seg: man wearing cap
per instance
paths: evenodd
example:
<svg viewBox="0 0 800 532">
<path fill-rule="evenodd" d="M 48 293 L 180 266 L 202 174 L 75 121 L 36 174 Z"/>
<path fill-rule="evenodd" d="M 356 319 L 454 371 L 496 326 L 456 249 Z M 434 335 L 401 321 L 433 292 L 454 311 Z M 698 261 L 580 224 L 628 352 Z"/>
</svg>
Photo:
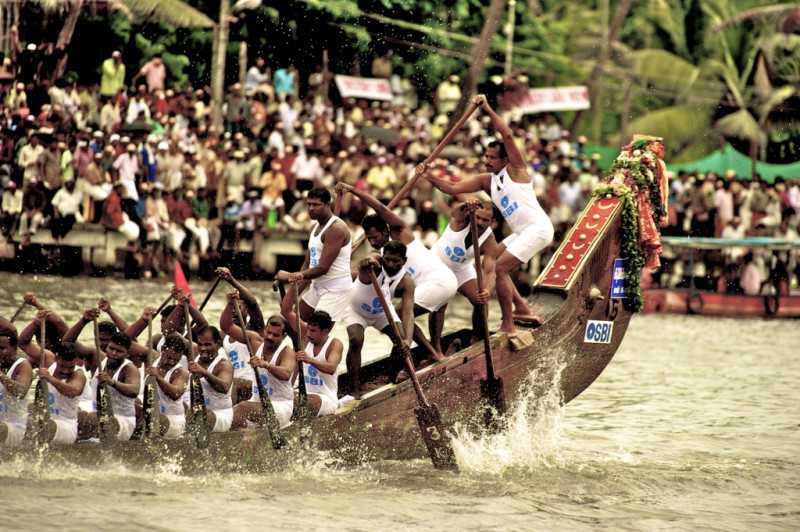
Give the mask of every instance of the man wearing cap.
<svg viewBox="0 0 800 532">
<path fill-rule="evenodd" d="M 125 66 L 122 61 L 122 57 L 120 51 L 114 51 L 111 57 L 105 60 L 102 64 L 102 72 L 100 92 L 101 96 L 113 97 L 124 87 L 125 75 Z"/>
<path fill-rule="evenodd" d="M 103 97 L 104 103 L 100 112 L 100 128 L 108 134 L 114 131 L 121 122 L 121 115 L 119 106 L 116 99 L 112 97 Z"/>
</svg>

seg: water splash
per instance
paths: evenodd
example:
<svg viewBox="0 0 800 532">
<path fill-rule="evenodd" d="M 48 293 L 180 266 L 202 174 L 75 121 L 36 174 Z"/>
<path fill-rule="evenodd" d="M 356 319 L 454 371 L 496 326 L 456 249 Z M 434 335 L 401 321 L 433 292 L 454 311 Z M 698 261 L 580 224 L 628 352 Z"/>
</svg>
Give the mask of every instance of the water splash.
<svg viewBox="0 0 800 532">
<path fill-rule="evenodd" d="M 554 368 L 541 368 L 531 372 L 510 410 L 506 413 L 504 426 L 500 432 L 490 433 L 484 430 L 476 434 L 462 425 L 455 425 L 453 444 L 459 467 L 462 471 L 493 475 L 502 475 L 511 471 L 535 471 L 543 468 L 562 467 L 565 460 L 562 453 L 564 408 L 560 387 L 561 375 L 566 364 L 560 363 Z"/>
</svg>

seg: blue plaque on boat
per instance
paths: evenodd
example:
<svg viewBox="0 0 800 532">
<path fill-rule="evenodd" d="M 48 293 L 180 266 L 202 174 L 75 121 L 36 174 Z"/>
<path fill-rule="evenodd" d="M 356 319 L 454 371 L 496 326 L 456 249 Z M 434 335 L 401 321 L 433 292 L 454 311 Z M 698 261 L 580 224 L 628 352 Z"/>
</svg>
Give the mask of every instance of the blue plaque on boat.
<svg viewBox="0 0 800 532">
<path fill-rule="evenodd" d="M 620 258 L 614 259 L 613 267 L 610 298 L 615 299 L 621 299 L 625 297 L 625 280 L 624 259 Z"/>
</svg>

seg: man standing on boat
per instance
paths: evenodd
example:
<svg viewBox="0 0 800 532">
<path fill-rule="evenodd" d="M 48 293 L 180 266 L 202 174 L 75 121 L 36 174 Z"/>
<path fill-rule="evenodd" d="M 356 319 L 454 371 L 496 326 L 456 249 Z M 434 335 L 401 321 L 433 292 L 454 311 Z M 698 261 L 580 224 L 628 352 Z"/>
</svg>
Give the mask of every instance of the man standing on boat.
<svg viewBox="0 0 800 532">
<path fill-rule="evenodd" d="M 416 239 L 410 227 L 396 214 L 377 199 L 369 194 L 344 183 L 339 183 L 335 186 L 339 192 L 349 192 L 355 195 L 367 206 L 373 209 L 378 215 L 365 217 L 362 224 L 367 239 L 375 250 L 381 250 L 391 239 L 403 243 L 406 247 L 406 270 L 415 283 L 414 299 L 416 316 L 429 313 L 429 325 L 430 343 L 419 328 L 415 327 L 414 340 L 428 350 L 433 361 L 444 359 L 441 344 L 441 335 L 444 319 L 443 307 L 456 293 L 458 286 L 455 276 L 422 241 Z"/>
<path fill-rule="evenodd" d="M 315 311 L 308 320 L 306 330 L 308 342 L 304 350 L 296 353 L 296 359 L 298 363 L 303 363 L 304 377 L 306 385 L 308 405 L 311 412 L 318 416 L 322 416 L 334 414 L 338 407 L 338 380 L 336 372 L 342 357 L 343 345 L 340 340 L 333 338 L 330 334 L 333 324 L 331 317 L 325 311 Z"/>
<path fill-rule="evenodd" d="M 242 401 L 258 397 L 253 369 L 249 363 L 251 356 L 245 343 L 234 340 L 228 333 L 225 326 L 220 319 L 220 327 L 226 334 L 223 340 L 223 347 L 227 354 L 234 370 L 234 379 L 231 394 L 234 405 Z M 216 270 L 218 276 L 229 283 L 232 287 L 238 291 L 240 299 L 229 301 L 229 305 L 234 304 L 238 305 L 242 317 L 246 322 L 246 329 L 257 333 L 265 327 L 262 313 L 255 297 L 242 283 L 235 279 L 228 268 L 221 267 Z M 244 329 L 244 325 L 238 322 L 238 315 L 234 312 L 232 316 L 233 324 Z"/>
<path fill-rule="evenodd" d="M 147 376 L 153 376 L 158 384 L 157 390 L 159 401 L 160 428 L 161 436 L 167 439 L 174 439 L 179 437 L 183 434 L 186 424 L 185 412 L 182 398 L 187 388 L 190 374 L 178 364 L 182 358 L 189 356 L 189 346 L 185 339 L 176 333 L 171 333 L 166 336 L 157 365 L 151 366 L 145 369 Z"/>
<path fill-rule="evenodd" d="M 396 322 L 401 322 L 400 330 L 404 333 L 403 343 L 410 344 L 414 333 L 414 305 L 415 283 L 405 269 L 406 259 L 406 246 L 400 241 L 390 241 L 383 248 L 383 255 L 362 260 L 359 266 L 358 278 L 354 281 L 349 311 L 345 321 L 349 341 L 346 362 L 352 388 L 351 395 L 356 399 L 360 399 L 362 394 L 360 377 L 361 359 L 365 330 L 369 325 L 392 338 L 392 329 L 386 318 L 380 301 L 371 283 L 370 270 L 375 274 L 388 303 L 395 297 L 401 297 L 400 317 L 394 307 L 389 308 Z M 393 380 L 402 367 L 402 361 L 389 371 Z M 401 355 L 393 350 L 394 360 Z"/>
<path fill-rule="evenodd" d="M 307 281 L 311 281 L 309 288 L 302 296 L 300 306 L 301 319 L 307 320 L 315 309 L 327 312 L 336 322 L 343 317 L 348 305 L 352 283 L 350 264 L 351 255 L 350 234 L 348 227 L 340 218 L 334 215 L 331 209 L 331 194 L 327 189 L 318 187 L 309 191 L 306 201 L 310 218 L 316 222 L 311 232 L 308 245 L 308 255 L 301 271 L 293 272 L 279 271 L 276 276 L 277 281 L 295 283 L 299 292 L 301 285 Z M 284 317 L 291 321 L 291 313 L 288 307 L 283 309 Z"/>
<path fill-rule="evenodd" d="M 226 432 L 230 430 L 233 419 L 233 407 L 230 394 L 233 378 L 233 368 L 222 347 L 222 337 L 219 330 L 212 326 L 205 326 L 197 331 L 197 358 L 188 363 L 188 369 L 191 374 L 200 376 L 200 381 L 207 410 L 207 425 L 212 432 Z"/>
<path fill-rule="evenodd" d="M 501 331 L 515 333 L 514 314 L 515 305 L 518 317 L 525 317 L 531 321 L 541 321 L 531 311 L 524 299 L 515 297 L 515 291 L 510 275 L 553 241 L 553 224 L 537 201 L 526 161 L 515 142 L 510 128 L 489 105 L 484 95 L 479 95 L 472 101 L 487 113 L 495 130 L 501 135 L 502 143 L 494 141 L 489 144 L 484 155 L 484 161 L 488 172 L 457 183 L 428 175 L 427 179 L 436 187 L 451 196 L 481 191 L 488 193 L 513 232 L 499 245 L 496 266 L 496 286 L 502 313 Z M 427 166 L 423 164 L 416 171 L 427 172 Z"/>
<path fill-rule="evenodd" d="M 4 319 L 0 319 L 0 446 L 16 446 L 21 444 L 25 432 L 28 415 L 26 396 L 30 387 L 32 379 L 32 367 L 26 358 L 18 356 L 17 350 L 18 346 L 17 330 L 12 323 Z"/>
<path fill-rule="evenodd" d="M 220 318 L 221 325 L 226 333 L 235 341 L 247 344 L 246 333 L 255 352 L 250 357 L 249 362 L 269 395 L 274 410 L 282 428 L 288 426 L 293 412 L 294 404 L 293 378 L 296 370 L 296 361 L 291 339 L 287 334 L 287 323 L 281 316 L 274 315 L 269 318 L 262 334 L 251 331 L 245 331 L 233 322 L 232 302 L 238 301 L 238 293 L 229 294 L 229 302 Z M 251 399 L 237 404 L 234 410 L 233 429 L 246 428 L 248 421 L 259 424 L 264 424 L 263 409 L 256 389 Z"/>
<path fill-rule="evenodd" d="M 111 336 L 105 351 L 106 359 L 101 363 L 98 371 L 92 379 L 93 397 L 96 397 L 97 385 L 105 384 L 110 400 L 114 416 L 111 420 L 113 426 L 112 431 L 120 442 L 129 440 L 136 426 L 135 402 L 140 390 L 140 375 L 138 370 L 128 358 L 128 354 L 131 344 L 130 337 L 118 331 Z M 95 404 L 95 412 L 82 413 L 80 430 L 81 436 L 96 435 L 98 424 L 98 416 Z"/>
<path fill-rule="evenodd" d="M 442 262 L 452 270 L 458 282 L 458 292 L 467 298 L 473 305 L 473 314 L 472 321 L 474 334 L 479 334 L 483 329 L 482 325 L 483 315 L 480 311 L 481 306 L 487 303 L 495 283 L 495 257 L 500 253 L 491 228 L 492 216 L 491 204 L 475 198 L 471 198 L 465 201 L 455 204 L 451 210 L 451 219 L 444 232 L 432 248 Z M 478 292 L 477 275 L 475 267 L 475 246 L 470 231 L 470 216 L 472 212 L 475 216 L 478 235 L 480 254 L 483 258 L 482 268 L 485 285 L 482 291 Z"/>
</svg>

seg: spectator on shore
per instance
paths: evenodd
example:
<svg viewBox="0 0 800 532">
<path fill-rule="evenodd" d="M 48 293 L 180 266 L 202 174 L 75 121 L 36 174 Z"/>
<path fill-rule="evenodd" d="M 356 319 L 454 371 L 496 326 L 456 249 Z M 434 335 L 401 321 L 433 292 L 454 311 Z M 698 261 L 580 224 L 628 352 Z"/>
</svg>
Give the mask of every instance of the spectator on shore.
<svg viewBox="0 0 800 532">
<path fill-rule="evenodd" d="M 17 227 L 22 212 L 23 204 L 23 192 L 19 189 L 14 181 L 9 181 L 3 191 L 2 198 L 2 202 L 0 205 L 0 229 L 2 229 L 2 234 L 7 238 L 13 234 Z"/>
<path fill-rule="evenodd" d="M 52 200 L 54 211 L 50 224 L 51 234 L 56 241 L 63 239 L 71 230 L 76 222 L 81 223 L 84 221 L 81 211 L 83 199 L 83 195 L 81 191 L 76 189 L 76 183 L 73 179 L 64 182 L 64 186 L 57 191 Z"/>
<path fill-rule="evenodd" d="M 276 97 L 281 101 L 284 101 L 288 96 L 292 96 L 296 94 L 297 73 L 292 62 L 285 68 L 281 68 L 275 71 L 273 77 L 273 84 Z"/>
<path fill-rule="evenodd" d="M 122 54 L 118 51 L 113 51 L 111 57 L 102 62 L 101 71 L 101 78 L 100 95 L 108 97 L 115 97 L 124 86 L 125 78 L 125 65 L 122 60 Z"/>
<path fill-rule="evenodd" d="M 166 69 L 160 54 L 155 54 L 148 62 L 143 65 L 132 81 L 133 84 L 141 77 L 145 77 L 148 92 L 153 93 L 157 91 L 162 91 L 165 89 Z"/>
<path fill-rule="evenodd" d="M 261 86 L 269 84 L 270 77 L 268 72 L 266 72 L 266 63 L 263 57 L 258 57 L 255 62 L 247 71 L 245 81 L 244 89 L 247 96 L 252 96 Z"/>
</svg>

